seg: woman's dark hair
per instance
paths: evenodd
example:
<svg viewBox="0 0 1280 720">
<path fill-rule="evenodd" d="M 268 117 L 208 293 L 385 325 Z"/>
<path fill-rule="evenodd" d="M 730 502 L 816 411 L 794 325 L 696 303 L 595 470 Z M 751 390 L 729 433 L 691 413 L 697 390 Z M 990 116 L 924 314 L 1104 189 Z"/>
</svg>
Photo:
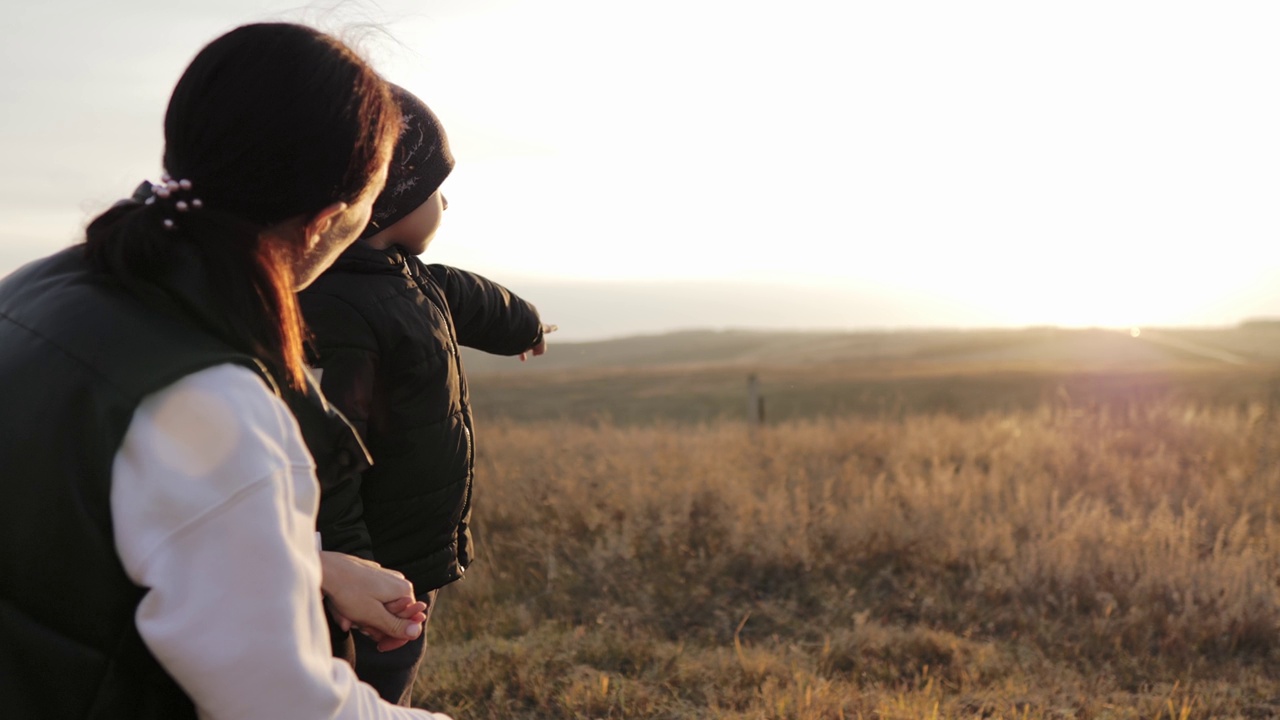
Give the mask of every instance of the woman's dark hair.
<svg viewBox="0 0 1280 720">
<path fill-rule="evenodd" d="M 305 250 L 301 233 L 264 234 L 262 230 L 295 218 L 308 219 L 331 203 L 355 201 L 387 160 L 400 124 L 400 114 L 385 82 L 347 46 L 324 33 L 299 25 L 274 23 L 242 26 L 213 41 L 196 56 L 174 89 L 166 114 L 164 166 L 171 177 L 191 181 L 190 198 L 200 198 L 200 209 L 173 214 L 174 201 L 121 203 L 96 218 L 87 229 L 87 253 L 96 267 L 128 282 L 160 280 L 173 270 L 176 255 L 195 251 L 207 293 L 202 313 L 230 343 L 266 362 L 281 379 L 300 388 L 304 382 L 303 328 L 294 293 L 294 267 Z M 175 220 L 173 229 L 165 228 L 165 219 Z"/>
</svg>

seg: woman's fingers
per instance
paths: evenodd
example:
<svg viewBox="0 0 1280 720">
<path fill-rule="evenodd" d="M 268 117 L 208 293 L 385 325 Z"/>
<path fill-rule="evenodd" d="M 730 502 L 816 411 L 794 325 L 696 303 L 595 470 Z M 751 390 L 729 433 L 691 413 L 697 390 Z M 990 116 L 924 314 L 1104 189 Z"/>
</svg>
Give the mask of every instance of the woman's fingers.
<svg viewBox="0 0 1280 720">
<path fill-rule="evenodd" d="M 352 621 L 339 613 L 335 611 L 333 614 L 335 619 L 337 622 L 340 629 L 345 632 L 348 632 L 352 629 L 353 625 Z"/>
<path fill-rule="evenodd" d="M 425 616 L 426 604 L 414 599 L 412 585 L 398 572 L 385 569 L 375 563 L 339 553 L 321 552 L 323 571 L 322 585 L 336 616 L 342 618 L 376 640 L 387 638 L 404 641 L 414 639 L 421 634 Z"/>
</svg>

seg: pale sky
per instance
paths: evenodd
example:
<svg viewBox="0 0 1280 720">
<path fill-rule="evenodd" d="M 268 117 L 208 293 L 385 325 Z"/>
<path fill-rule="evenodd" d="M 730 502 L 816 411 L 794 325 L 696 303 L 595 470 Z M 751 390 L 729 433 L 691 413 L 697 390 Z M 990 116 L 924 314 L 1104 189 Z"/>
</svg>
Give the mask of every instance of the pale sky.
<svg viewBox="0 0 1280 720">
<path fill-rule="evenodd" d="M 1229 324 L 1247 316 L 1280 315 L 1280 18 L 1280 6 L 1266 2 L 924 2 L 652 0 L 644 3 L 494 0 L 346 2 L 334 9 L 249 1 L 51 1 L 8 8 L 0 35 L 0 274 L 73 241 L 90 216 L 160 169 L 161 123 L 170 88 L 198 47 L 237 24 L 264 19 L 306 20 L 332 31 L 371 21 L 385 32 L 347 31 L 386 76 L 423 96 L 445 123 L 459 164 L 444 186 L 451 210 L 425 259 L 458 265 L 546 296 L 532 299 L 573 338 L 692 327 L 844 327 Z"/>
</svg>

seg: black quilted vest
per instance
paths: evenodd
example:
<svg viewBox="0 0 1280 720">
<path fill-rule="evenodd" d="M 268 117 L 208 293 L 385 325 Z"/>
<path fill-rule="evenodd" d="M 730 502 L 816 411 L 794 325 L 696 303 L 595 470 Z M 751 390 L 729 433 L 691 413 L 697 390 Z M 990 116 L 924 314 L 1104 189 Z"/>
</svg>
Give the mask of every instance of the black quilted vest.
<svg viewBox="0 0 1280 720">
<path fill-rule="evenodd" d="M 226 362 L 253 368 L 274 391 L 275 384 L 257 359 L 230 347 L 171 304 L 146 302 L 88 268 L 80 245 L 27 265 L 0 283 L 0 518 L 0 716 L 19 718 L 195 718 L 190 700 L 149 653 L 135 629 L 134 614 L 144 592 L 128 579 L 115 551 L 110 509 L 111 467 L 135 410 L 143 398 L 189 374 Z M 334 416 L 304 399 L 286 396 L 308 439 L 323 443 L 321 455 L 334 455 Z M 357 462 L 366 457 L 356 441 Z"/>
</svg>

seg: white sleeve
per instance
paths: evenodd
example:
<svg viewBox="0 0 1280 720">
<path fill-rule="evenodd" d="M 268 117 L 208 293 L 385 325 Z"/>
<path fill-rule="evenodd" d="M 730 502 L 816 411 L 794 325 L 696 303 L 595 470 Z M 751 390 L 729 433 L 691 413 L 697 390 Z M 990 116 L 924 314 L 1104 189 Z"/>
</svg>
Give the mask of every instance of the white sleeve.
<svg viewBox="0 0 1280 720">
<path fill-rule="evenodd" d="M 372 688 L 358 681 L 348 664 L 331 656 L 320 594 L 320 565 L 314 539 L 314 518 L 318 491 L 311 462 L 291 414 L 252 371 L 237 366 L 223 365 L 195 373 L 148 397 L 137 409 L 113 466 L 111 502 L 116 548 L 130 579 L 147 590 L 136 614 L 137 627 L 152 654 L 193 700 L 201 717 L 213 720 L 271 718 L 275 720 L 448 718 L 383 702 Z"/>
</svg>

